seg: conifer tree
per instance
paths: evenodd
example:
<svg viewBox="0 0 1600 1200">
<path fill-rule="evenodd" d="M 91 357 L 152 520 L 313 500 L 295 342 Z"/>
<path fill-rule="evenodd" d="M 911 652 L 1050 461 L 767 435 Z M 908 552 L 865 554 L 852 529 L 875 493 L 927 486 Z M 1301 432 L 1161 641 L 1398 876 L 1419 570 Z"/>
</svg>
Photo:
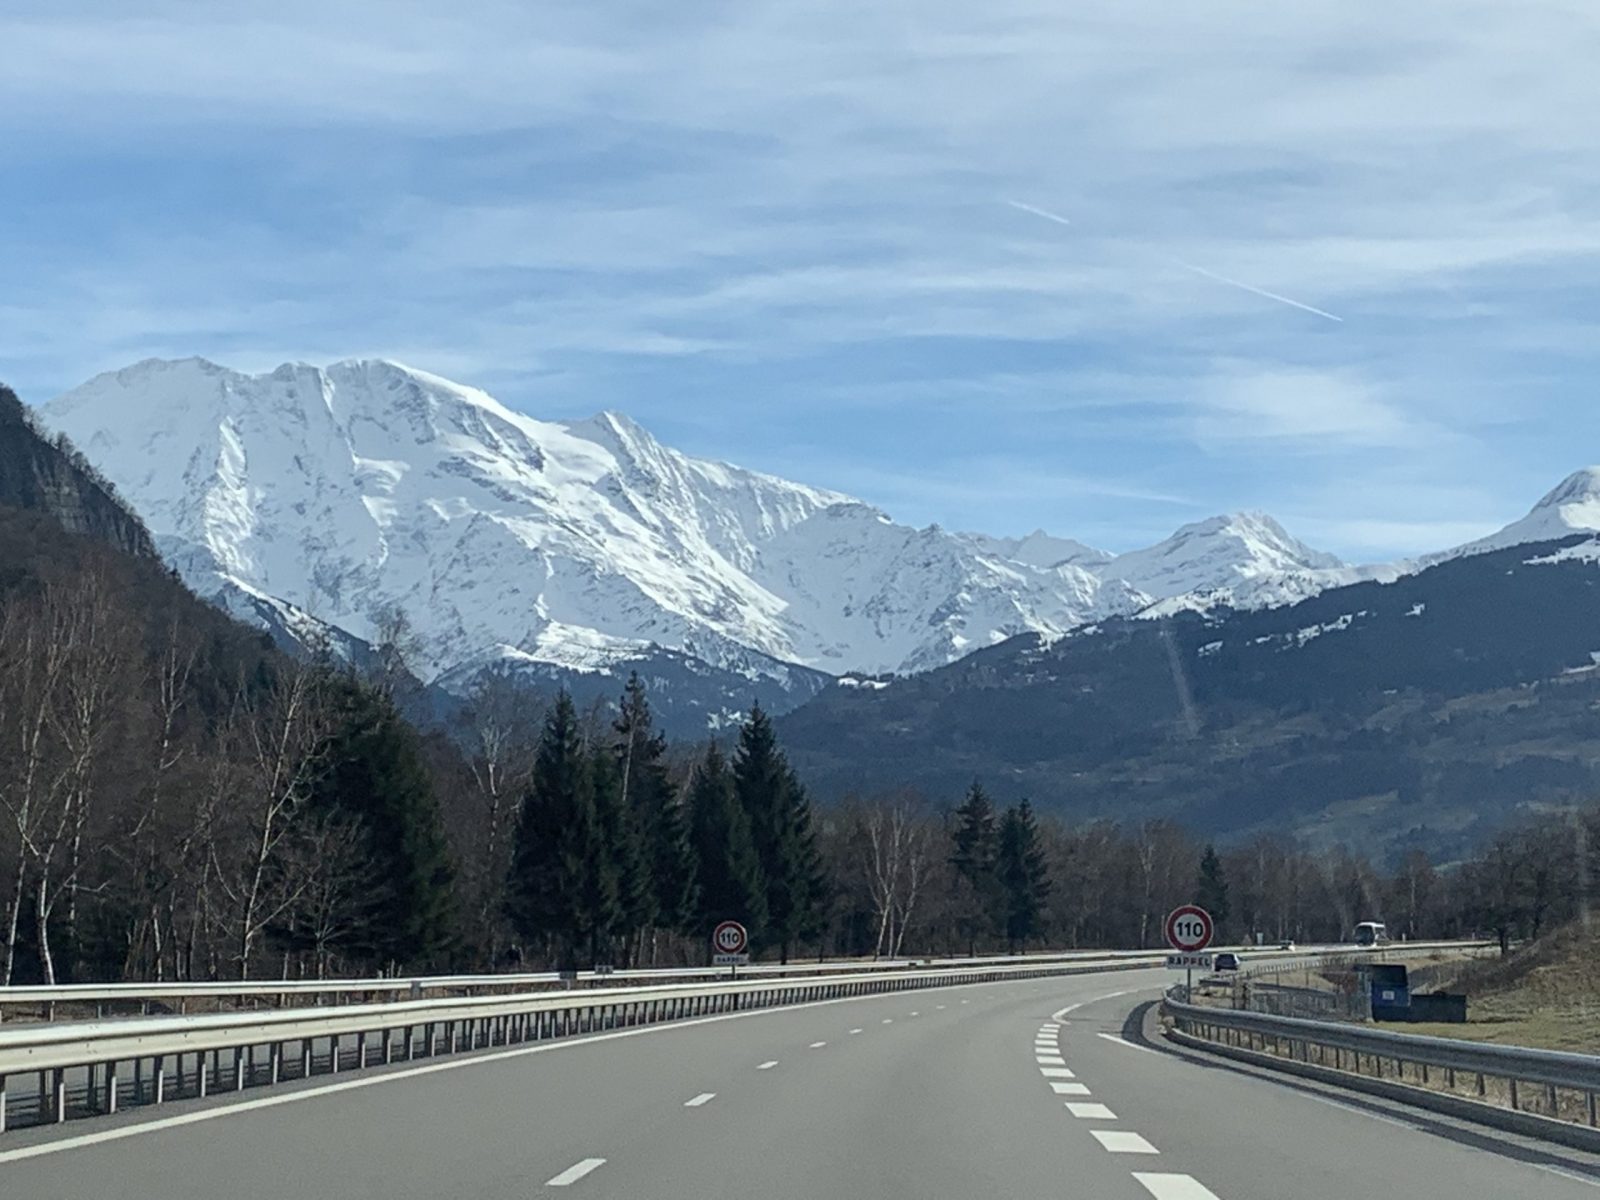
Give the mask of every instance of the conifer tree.
<svg viewBox="0 0 1600 1200">
<path fill-rule="evenodd" d="M 607 872 L 615 881 L 615 910 L 608 906 L 599 940 L 605 942 L 607 933 L 615 933 L 621 944 L 623 965 L 631 965 L 635 938 L 654 920 L 655 906 L 639 823 L 625 800 L 623 774 L 611 747 L 601 746 L 591 755 L 590 774 L 600 841 L 600 852 Z M 615 951 L 599 958 L 616 958 Z"/>
<path fill-rule="evenodd" d="M 1038 827 L 1029 801 L 1025 799 L 1005 812 L 999 832 L 997 874 L 1004 893 L 1006 937 L 1013 952 L 1022 949 L 1028 940 L 1043 933 L 1044 907 L 1052 888 L 1045 856 L 1039 837 Z"/>
<path fill-rule="evenodd" d="M 961 806 L 955 812 L 950 863 L 963 883 L 965 912 L 959 920 L 968 941 L 969 954 L 975 953 L 978 936 L 988 936 L 996 925 L 1000 890 L 996 872 L 998 840 L 994 807 L 980 783 L 974 780 Z"/>
<path fill-rule="evenodd" d="M 1231 914 L 1228 885 L 1222 863 L 1213 845 L 1208 844 L 1202 857 L 1197 878 L 1197 903 L 1210 914 L 1218 931 L 1222 929 Z"/>
<path fill-rule="evenodd" d="M 707 939 L 714 924 L 725 919 L 740 920 L 755 937 L 767 923 L 766 890 L 748 821 L 736 794 L 731 773 L 718 747 L 712 742 L 697 768 L 689 790 L 690 838 L 698 866 L 699 916 L 700 931 Z"/>
<path fill-rule="evenodd" d="M 650 881 L 650 898 L 653 910 L 647 921 L 677 932 L 689 933 L 697 915 L 697 870 L 689 837 L 686 807 L 672 781 L 665 763 L 666 738 L 655 729 L 645 687 L 634 672 L 627 683 L 615 728 L 619 742 L 616 750 L 625 804 L 639 831 L 644 862 Z"/>
<path fill-rule="evenodd" d="M 351 947 L 382 965 L 430 963 L 446 951 L 451 929 L 454 877 L 433 785 L 416 733 L 385 694 L 348 676 L 331 680 L 328 692 L 334 724 L 321 758 L 327 764 L 311 794 L 308 809 L 355 822 L 362 831 L 369 884 L 363 889 L 361 927 L 351 931 Z"/>
<path fill-rule="evenodd" d="M 820 860 L 811 823 L 809 800 L 777 744 L 770 718 L 757 704 L 743 725 L 733 767 L 734 784 L 740 805 L 746 814 L 766 886 L 767 922 L 761 941 L 778 947 L 785 962 L 796 939 L 812 931 L 821 895 Z"/>
<path fill-rule="evenodd" d="M 562 692 L 547 716 L 515 836 L 508 891 L 508 914 L 519 934 L 528 942 L 550 942 L 562 967 L 576 966 L 580 952 L 586 948 L 592 957 L 598 952 L 600 939 L 611 931 L 620 916 L 615 865 L 604 842 L 602 824 L 595 798 L 592 763 L 582 744 L 577 713 L 569 694 Z"/>
</svg>

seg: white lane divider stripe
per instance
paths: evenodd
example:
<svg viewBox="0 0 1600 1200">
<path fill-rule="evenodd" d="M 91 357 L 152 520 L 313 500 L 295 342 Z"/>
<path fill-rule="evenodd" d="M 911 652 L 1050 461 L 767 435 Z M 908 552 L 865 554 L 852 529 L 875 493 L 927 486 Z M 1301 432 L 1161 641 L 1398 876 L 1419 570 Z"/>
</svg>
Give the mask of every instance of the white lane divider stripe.
<svg viewBox="0 0 1600 1200">
<path fill-rule="evenodd" d="M 699 1107 L 704 1105 L 715 1097 L 715 1093 L 702 1093 L 685 1102 L 684 1107 Z"/>
<path fill-rule="evenodd" d="M 1154 1054 L 1160 1052 L 1152 1048 L 1139 1045 L 1114 1034 L 1101 1032 L 1096 1035 L 1100 1038 L 1125 1047 L 1139 1051 Z"/>
<path fill-rule="evenodd" d="M 912 1011 L 909 1015 L 914 1018 L 919 1017 L 921 1012 L 917 1011 Z"/>
<path fill-rule="evenodd" d="M 1133 1172 L 1133 1177 L 1157 1200 L 1220 1200 L 1216 1195 L 1189 1175 Z"/>
<path fill-rule="evenodd" d="M 947 1006 L 943 1004 L 936 1005 L 936 1010 L 945 1010 Z"/>
<path fill-rule="evenodd" d="M 1048 1055 L 1040 1054 L 1035 1057 L 1039 1066 L 1065 1066 L 1065 1059 L 1059 1055 Z"/>
<path fill-rule="evenodd" d="M 893 1018 L 885 1018 L 882 1020 L 882 1024 L 893 1024 Z"/>
<path fill-rule="evenodd" d="M 1092 1094 L 1087 1086 L 1081 1083 L 1051 1081 L 1050 1086 L 1053 1092 L 1058 1095 L 1064 1095 L 1087 1096 Z"/>
<path fill-rule="evenodd" d="M 589 1158 L 581 1161 L 547 1181 L 546 1187 L 561 1187 L 570 1186 L 590 1173 L 606 1162 L 604 1158 Z"/>
<path fill-rule="evenodd" d="M 849 1035 L 858 1035 L 862 1033 L 864 1029 L 858 1028 L 853 1028 L 849 1030 Z"/>
<path fill-rule="evenodd" d="M 371 1088 L 393 1086 L 415 1078 L 509 1062 L 531 1056 L 569 1052 L 582 1047 L 624 1039 L 665 1036 L 674 1032 L 727 1022 L 765 1019 L 781 1011 L 792 1011 L 876 1001 L 877 996 L 848 996 L 795 1004 L 784 1010 L 756 1009 L 691 1018 L 594 1034 L 542 1041 L 489 1054 L 468 1054 L 374 1074 L 355 1074 L 338 1082 L 290 1090 L 167 1117 L 157 1117 L 128 1125 L 0 1151 L 0 1164 L 71 1152 L 85 1147 L 135 1138 L 175 1128 L 234 1118 L 250 1112 L 313 1101 L 332 1095 Z M 951 990 L 962 985 L 949 985 L 931 990 Z"/>
<path fill-rule="evenodd" d="M 808 1048 L 813 1049 L 821 1048 L 827 1045 L 827 1041 L 816 1041 L 818 1042 L 811 1043 Z"/>
<path fill-rule="evenodd" d="M 1045 1078 L 1069 1079 L 1076 1078 L 1075 1072 L 1065 1067 L 1052 1067 L 1040 1067 L 1041 1075 Z"/>
<path fill-rule="evenodd" d="M 1104 1104 L 1092 1102 L 1067 1102 L 1066 1107 L 1073 1117 L 1080 1119 L 1101 1120 L 1116 1120 L 1115 1114 Z"/>
<path fill-rule="evenodd" d="M 758 1065 L 757 1070 L 768 1070 L 776 1067 L 778 1064 L 777 1060 L 771 1060 Z"/>
<path fill-rule="evenodd" d="M 1138 1133 L 1125 1131 L 1092 1130 L 1091 1134 L 1102 1146 L 1106 1151 L 1116 1154 L 1159 1154 L 1158 1150 Z"/>
</svg>

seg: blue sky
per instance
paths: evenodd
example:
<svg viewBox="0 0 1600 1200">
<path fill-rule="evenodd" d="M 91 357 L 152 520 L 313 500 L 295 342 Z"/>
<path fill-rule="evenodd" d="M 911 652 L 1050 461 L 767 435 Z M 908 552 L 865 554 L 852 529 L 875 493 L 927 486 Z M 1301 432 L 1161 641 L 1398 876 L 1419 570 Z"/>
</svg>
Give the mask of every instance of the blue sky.
<svg viewBox="0 0 1600 1200">
<path fill-rule="evenodd" d="M 903 520 L 1008 534 L 1043 527 L 1120 551 L 1219 510 L 1265 508 L 1309 542 L 1360 561 L 1440 548 L 1505 524 L 1569 471 L 1600 459 L 1600 150 L 1600 8 L 1590 0 L 1331 2 L 970 0 L 619 2 L 76 3 L 11 0 L 0 14 L 0 162 L 0 376 L 38 402 L 98 372 L 151 356 L 203 355 L 242 369 L 385 355 L 476 385 L 543 418 L 622 409 L 677 447 L 858 494 Z M 1183 262 L 1330 311 L 1338 323 L 1199 275 Z M 1066 227 L 1007 204 L 1013 199 L 1068 216 Z"/>
</svg>

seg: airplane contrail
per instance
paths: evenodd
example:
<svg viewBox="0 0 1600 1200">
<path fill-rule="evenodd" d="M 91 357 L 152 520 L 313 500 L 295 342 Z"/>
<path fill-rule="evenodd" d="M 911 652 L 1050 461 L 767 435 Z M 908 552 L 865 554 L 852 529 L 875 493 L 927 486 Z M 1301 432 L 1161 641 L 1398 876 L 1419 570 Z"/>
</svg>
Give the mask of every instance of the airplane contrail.
<svg viewBox="0 0 1600 1200">
<path fill-rule="evenodd" d="M 1068 218 L 1041 208 L 1016 200 L 1007 200 L 1007 204 L 1013 207 L 1065 226 L 1071 226 L 1072 222 Z"/>
<path fill-rule="evenodd" d="M 1288 297 L 1221 274 L 1174 256 L 1161 254 L 1162 258 L 1184 269 L 1206 278 L 1298 309 L 1337 323 L 1343 323 L 1343 318 L 1324 310 Z M 1007 205 L 1065 226 L 1071 226 L 1071 220 L 1052 212 L 1017 200 L 1006 200 Z"/>
<path fill-rule="evenodd" d="M 1324 310 L 1279 294 L 1217 273 L 1200 266 L 1172 256 L 1164 256 L 1176 265 L 1209 279 L 1238 288 L 1250 293 L 1282 303 L 1338 323 L 1343 323 L 1343 318 Z"/>
</svg>

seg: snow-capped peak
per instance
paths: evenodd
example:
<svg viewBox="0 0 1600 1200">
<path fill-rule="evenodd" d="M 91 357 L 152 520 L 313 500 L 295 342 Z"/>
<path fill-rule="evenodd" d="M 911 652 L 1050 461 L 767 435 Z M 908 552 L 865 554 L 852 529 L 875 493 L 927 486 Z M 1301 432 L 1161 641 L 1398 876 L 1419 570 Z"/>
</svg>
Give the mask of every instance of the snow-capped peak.
<svg viewBox="0 0 1600 1200">
<path fill-rule="evenodd" d="M 1345 566 L 1337 557 L 1312 549 L 1288 534 L 1276 520 L 1264 513 L 1249 511 L 1221 515 L 1183 526 L 1170 537 L 1150 547 L 1118 556 L 1099 568 L 1097 573 L 1104 579 L 1119 579 L 1157 599 L 1166 599 L 1199 590 L 1231 588 L 1237 598 L 1254 587 L 1290 575 L 1339 570 Z"/>
<path fill-rule="evenodd" d="M 1528 514 L 1491 535 L 1418 560 L 1419 567 L 1450 559 L 1520 545 L 1563 538 L 1576 533 L 1600 532 L 1600 466 L 1581 469 L 1571 474 L 1538 501 Z"/>
</svg>

